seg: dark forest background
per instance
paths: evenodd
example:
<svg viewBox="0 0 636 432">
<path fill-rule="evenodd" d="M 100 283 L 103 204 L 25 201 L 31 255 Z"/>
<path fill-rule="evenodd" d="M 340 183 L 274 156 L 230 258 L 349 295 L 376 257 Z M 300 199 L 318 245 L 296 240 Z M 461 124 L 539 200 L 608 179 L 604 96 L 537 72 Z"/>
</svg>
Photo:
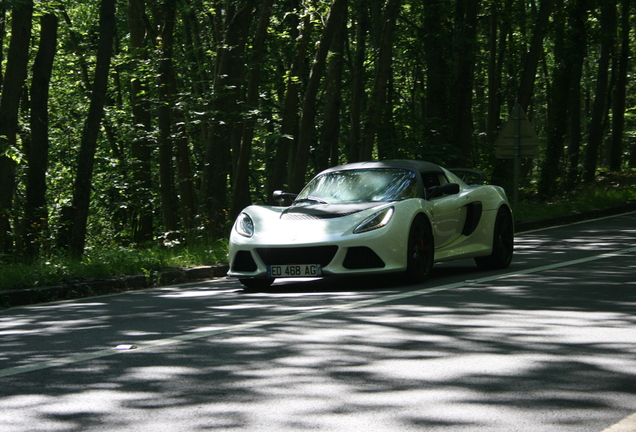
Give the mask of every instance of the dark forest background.
<svg viewBox="0 0 636 432">
<path fill-rule="evenodd" d="M 32 259 L 55 248 L 80 258 L 86 248 L 113 245 L 128 247 L 160 243 L 205 241 L 226 236 L 233 217 L 247 204 L 269 202 L 273 189 L 297 192 L 311 175 L 331 165 L 369 159 L 416 158 L 452 167 L 480 168 L 512 195 L 512 161 L 495 158 L 494 141 L 513 106 L 518 102 L 541 138 L 540 156 L 522 161 L 523 194 L 547 199 L 594 181 L 599 170 L 626 171 L 636 167 L 632 41 L 635 13 L 630 0 L 152 0 L 1 0 L 0 15 L 0 259 Z"/>
</svg>

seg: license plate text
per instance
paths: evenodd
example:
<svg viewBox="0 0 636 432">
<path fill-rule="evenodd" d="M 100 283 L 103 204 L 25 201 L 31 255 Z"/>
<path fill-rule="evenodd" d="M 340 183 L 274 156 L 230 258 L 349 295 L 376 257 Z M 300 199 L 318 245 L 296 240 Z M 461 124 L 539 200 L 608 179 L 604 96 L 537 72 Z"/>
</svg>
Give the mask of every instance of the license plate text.
<svg viewBox="0 0 636 432">
<path fill-rule="evenodd" d="M 274 265 L 268 266 L 268 276 L 274 278 L 297 277 L 317 277 L 321 276 L 321 266 L 318 264 L 296 264 L 292 265 Z"/>
</svg>

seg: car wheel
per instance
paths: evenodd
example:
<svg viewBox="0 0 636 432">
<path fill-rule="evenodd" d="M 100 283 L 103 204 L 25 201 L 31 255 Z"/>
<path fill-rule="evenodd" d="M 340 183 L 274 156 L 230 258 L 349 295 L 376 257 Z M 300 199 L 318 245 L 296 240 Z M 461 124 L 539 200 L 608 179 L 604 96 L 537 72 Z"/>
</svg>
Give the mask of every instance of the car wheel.
<svg viewBox="0 0 636 432">
<path fill-rule="evenodd" d="M 418 217 L 413 223 L 409 233 L 407 251 L 407 267 L 406 274 L 407 282 L 412 283 L 420 283 L 425 281 L 430 275 L 432 269 L 434 258 L 434 244 L 432 232 L 430 225 L 426 219 L 422 217 Z"/>
<path fill-rule="evenodd" d="M 482 257 L 475 258 L 476 263 L 480 268 L 489 269 L 503 269 L 508 267 L 512 260 L 514 245 L 514 225 L 511 213 L 506 207 L 501 207 L 498 212 L 495 224 L 493 246 L 491 255 Z"/>
<path fill-rule="evenodd" d="M 265 289 L 271 286 L 274 281 L 274 278 L 243 278 L 238 280 L 244 285 L 244 289 L 248 291 L 252 291 L 261 289 Z"/>
</svg>

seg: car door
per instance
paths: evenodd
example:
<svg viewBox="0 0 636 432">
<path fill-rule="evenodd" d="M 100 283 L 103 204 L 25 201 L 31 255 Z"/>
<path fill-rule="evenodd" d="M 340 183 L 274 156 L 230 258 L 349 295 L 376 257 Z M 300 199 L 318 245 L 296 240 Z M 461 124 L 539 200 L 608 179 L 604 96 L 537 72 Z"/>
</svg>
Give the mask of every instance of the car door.
<svg viewBox="0 0 636 432">
<path fill-rule="evenodd" d="M 456 194 L 432 196 L 429 199 L 433 206 L 433 216 L 432 225 L 436 249 L 446 246 L 456 240 L 462 233 L 466 218 L 466 197 L 461 193 Z M 428 189 L 448 183 L 448 180 L 443 173 L 423 173 L 422 178 L 425 188 Z"/>
</svg>

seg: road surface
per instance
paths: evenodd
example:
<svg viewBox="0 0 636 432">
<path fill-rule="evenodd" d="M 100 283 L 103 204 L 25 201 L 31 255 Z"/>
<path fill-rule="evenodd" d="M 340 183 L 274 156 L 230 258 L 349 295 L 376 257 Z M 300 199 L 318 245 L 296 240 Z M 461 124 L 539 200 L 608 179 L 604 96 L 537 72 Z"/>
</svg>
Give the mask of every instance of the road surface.
<svg viewBox="0 0 636 432">
<path fill-rule="evenodd" d="M 427 284 L 403 286 L 393 277 L 303 281 L 279 281 L 267 292 L 246 294 L 236 280 L 226 279 L 11 309 L 0 312 L 0 432 L 44 431 L 197 431 L 210 430 L 257 431 L 544 431 L 636 432 L 636 233 L 636 213 L 592 221 L 518 235 L 512 267 L 503 271 L 479 272 L 472 260 L 435 265 L 433 278 Z"/>
</svg>

